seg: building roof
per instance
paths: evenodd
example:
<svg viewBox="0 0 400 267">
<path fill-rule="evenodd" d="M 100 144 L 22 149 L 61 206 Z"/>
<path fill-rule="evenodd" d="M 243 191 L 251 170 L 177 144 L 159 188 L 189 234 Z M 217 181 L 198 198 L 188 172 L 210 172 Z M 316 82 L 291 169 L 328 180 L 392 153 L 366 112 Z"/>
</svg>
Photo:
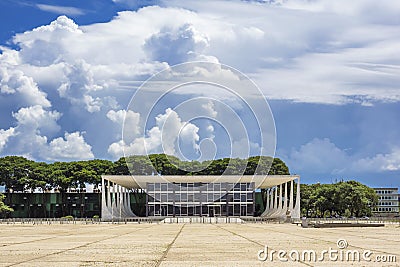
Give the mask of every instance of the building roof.
<svg viewBox="0 0 400 267">
<path fill-rule="evenodd" d="M 268 188 L 301 178 L 299 175 L 244 175 L 240 176 L 234 175 L 212 176 L 211 175 L 205 176 L 159 176 L 137 175 L 133 176 L 129 175 L 101 175 L 104 179 L 120 185 L 126 188 L 135 189 L 146 189 L 146 183 L 163 183 L 167 182 L 174 183 L 220 183 L 224 182 L 235 183 L 246 183 L 255 182 L 255 188 L 263 189 Z"/>
<path fill-rule="evenodd" d="M 396 187 L 376 187 L 372 189 L 376 190 L 398 190 L 398 188 Z"/>
</svg>

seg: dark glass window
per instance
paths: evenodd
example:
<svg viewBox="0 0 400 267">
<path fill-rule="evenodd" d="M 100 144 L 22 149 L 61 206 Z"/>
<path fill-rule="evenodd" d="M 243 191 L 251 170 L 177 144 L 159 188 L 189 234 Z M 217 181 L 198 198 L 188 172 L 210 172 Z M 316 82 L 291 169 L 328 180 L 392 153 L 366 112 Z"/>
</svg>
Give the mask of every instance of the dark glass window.
<svg viewBox="0 0 400 267">
<path fill-rule="evenodd" d="M 154 191 L 155 186 L 154 185 L 153 183 L 149 183 L 147 187 L 148 191 Z"/>
<path fill-rule="evenodd" d="M 252 201 L 253 197 L 253 193 L 247 193 L 247 199 L 248 201 Z"/>
<path fill-rule="evenodd" d="M 168 187 L 168 184 L 166 183 L 162 183 L 161 186 L 161 191 L 167 191 Z"/>
</svg>

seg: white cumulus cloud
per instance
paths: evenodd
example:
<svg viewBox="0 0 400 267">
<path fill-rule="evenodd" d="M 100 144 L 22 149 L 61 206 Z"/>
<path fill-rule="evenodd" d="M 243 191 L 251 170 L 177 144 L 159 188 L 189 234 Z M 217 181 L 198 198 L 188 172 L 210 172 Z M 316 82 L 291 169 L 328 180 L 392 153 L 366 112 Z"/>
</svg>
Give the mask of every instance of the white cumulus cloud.
<svg viewBox="0 0 400 267">
<path fill-rule="evenodd" d="M 198 134 L 199 128 L 195 125 L 189 122 L 182 121 L 178 114 L 173 109 L 167 108 L 164 114 L 157 115 L 155 119 L 156 125 L 147 131 L 145 135 L 137 137 L 131 142 L 126 142 L 125 137 L 124 139 L 114 143 L 109 146 L 108 152 L 115 157 L 122 156 L 125 151 L 125 155 L 140 154 L 163 153 L 183 157 L 187 148 L 197 153 L 199 147 L 198 143 L 200 138 Z M 181 142 L 180 146 L 177 142 Z"/>
<path fill-rule="evenodd" d="M 55 138 L 49 142 L 48 136 L 57 134 L 61 128 L 57 123 L 62 114 L 54 110 L 53 111 L 45 110 L 41 105 L 37 105 L 19 109 L 13 116 L 16 120 L 16 127 L 10 127 L 8 130 L 0 129 L 0 149 L 10 154 L 21 155 L 38 160 L 71 160 L 88 159 L 95 158 L 91 150 L 91 146 L 86 143 L 80 132 L 68 133 L 64 134 L 65 140 L 61 137 Z"/>
<path fill-rule="evenodd" d="M 14 135 L 14 131 L 15 129 L 11 127 L 12 128 L 6 129 L 8 130 L 0 129 L 0 152 L 2 151 L 6 144 L 9 138 Z"/>
<path fill-rule="evenodd" d="M 60 138 L 58 131 L 68 128 L 86 132 L 85 137 L 91 140 L 97 138 L 102 120 L 106 120 L 110 125 L 121 117 L 121 110 L 130 96 L 140 85 L 142 81 L 171 64 L 192 60 L 205 60 L 228 64 L 244 72 L 256 82 L 267 98 L 308 103 L 373 105 L 377 102 L 389 103 L 400 101 L 400 57 L 398 51 L 400 37 L 398 16 L 400 4 L 395 1 L 376 1 L 370 0 L 336 1 L 323 0 L 307 1 L 299 0 L 277 1 L 272 5 L 266 1 L 189 1 L 162 1 L 163 7 L 150 6 L 134 11 L 122 11 L 109 21 L 81 26 L 66 16 L 61 16 L 49 24 L 15 35 L 13 41 L 16 48 L 0 47 L 0 101 L 9 118 L 16 119 L 17 127 L 10 121 L 4 124 L 1 142 L 4 151 L 11 149 L 9 143 L 15 143 L 15 153 L 28 154 L 34 151 L 33 147 L 47 146 L 53 138 Z M 131 147 L 132 152 L 142 152 L 145 145 L 151 151 L 160 151 L 162 142 L 168 152 L 177 153 L 173 136 L 166 133 L 176 133 L 176 129 L 183 129 L 182 138 L 192 150 L 198 149 L 197 128 L 191 124 L 187 126 L 183 115 L 176 117 L 171 113 L 171 121 L 165 124 L 166 138 L 161 135 L 162 130 L 158 123 L 164 119 L 162 113 L 157 119 L 155 128 L 149 129 L 144 136 L 136 136 L 138 129 L 133 126 L 131 139 L 137 141 L 126 144 L 117 141 L 110 146 L 109 151 L 113 156 L 124 147 Z M 38 125 L 22 123 L 29 116 L 23 114 L 23 108 L 37 112 L 41 109 L 49 116 L 47 124 L 38 117 Z M 381 153 L 383 156 L 371 155 L 370 160 L 394 160 L 395 156 L 390 153 Z M 319 140 L 321 146 L 333 151 L 340 160 L 346 159 L 327 142 Z M 109 143 L 113 142 L 115 126 L 102 129 L 103 136 L 110 136 Z M 203 109 L 209 111 L 210 116 L 222 116 L 211 105 L 204 105 Z M 42 9 L 57 12 L 66 7 L 41 5 Z M 217 71 L 199 69 L 194 74 L 211 75 Z M 299 148 L 298 153 L 305 153 L 313 148 L 312 144 Z M 132 113 L 132 125 L 137 125 L 141 115 Z M 26 135 L 21 129 L 29 125 L 35 134 Z M 142 6 L 158 2 L 141 1 L 136 3 Z M 134 3 L 128 0 L 114 0 L 119 3 Z M 340 166 L 331 163 L 334 170 L 340 171 Z M 386 169 L 396 168 L 394 163 L 386 165 Z M 319 162 L 308 153 L 310 161 Z M 294 151 L 292 157 L 302 160 Z M 190 92 L 176 91 L 182 95 Z M 242 136 L 234 139 L 240 143 Z"/>
<path fill-rule="evenodd" d="M 53 139 L 49 144 L 46 155 L 45 156 L 47 160 L 78 160 L 76 159 L 82 160 L 93 159 L 94 156 L 91 150 L 91 146 L 86 143 L 82 135 L 78 131 L 73 133 L 65 133 L 64 139 L 61 137 Z"/>
</svg>

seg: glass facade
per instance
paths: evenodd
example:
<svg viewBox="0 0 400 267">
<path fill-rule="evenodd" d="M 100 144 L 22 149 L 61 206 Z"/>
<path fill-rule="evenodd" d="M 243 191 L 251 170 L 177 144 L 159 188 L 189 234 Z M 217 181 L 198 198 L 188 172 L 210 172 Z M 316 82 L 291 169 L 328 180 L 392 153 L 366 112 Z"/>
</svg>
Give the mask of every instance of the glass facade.
<svg viewBox="0 0 400 267">
<path fill-rule="evenodd" d="M 147 183 L 147 216 L 207 216 L 211 217 L 218 216 L 254 216 L 254 202 L 255 198 L 254 194 L 254 183 L 162 183 Z"/>
</svg>

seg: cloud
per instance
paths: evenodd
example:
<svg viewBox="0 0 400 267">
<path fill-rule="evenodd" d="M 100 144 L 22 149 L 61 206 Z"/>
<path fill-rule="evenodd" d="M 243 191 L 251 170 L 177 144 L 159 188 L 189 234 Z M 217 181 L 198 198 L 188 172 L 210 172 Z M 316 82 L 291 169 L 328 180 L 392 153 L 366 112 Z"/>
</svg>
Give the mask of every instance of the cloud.
<svg viewBox="0 0 400 267">
<path fill-rule="evenodd" d="M 47 99 L 47 94 L 40 90 L 37 84 L 32 77 L 30 77 L 24 74 L 23 71 L 19 70 L 14 65 L 8 64 L 7 60 L 1 60 L 6 57 L 0 54 L 0 100 L 3 99 L 8 101 L 12 101 L 15 106 L 28 105 L 40 105 L 46 107 L 51 107 L 51 102 Z"/>
<path fill-rule="evenodd" d="M 139 135 L 141 130 L 140 125 L 140 114 L 134 112 L 130 110 L 126 111 L 127 110 L 117 110 L 119 111 L 110 110 L 107 114 L 107 118 L 119 126 L 119 127 L 124 133 L 124 139 L 128 142 L 134 141 L 132 140 Z"/>
<path fill-rule="evenodd" d="M 244 138 L 237 141 L 233 141 L 232 146 L 232 153 L 231 157 L 234 158 L 239 158 L 246 159 L 250 156 L 257 156 L 261 154 L 261 149 L 259 144 L 254 142 L 251 142 L 248 138 Z"/>
<path fill-rule="evenodd" d="M 392 1 L 355 0 L 350 2 L 321 0 L 311 1 L 276 1 L 272 4 L 243 1 L 163 1 L 162 6 L 148 6 L 155 2 L 142 1 L 134 3 L 146 7 L 133 11 L 119 12 L 111 21 L 86 25 L 80 25 L 64 15 L 50 23 L 14 36 L 15 49 L 1 47 L 0 62 L 0 99 L 4 120 L 2 133 L 3 151 L 10 149 L 10 143 L 23 138 L 21 130 L 26 124 L 14 125 L 15 116 L 22 108 L 41 106 L 53 122 L 47 126 L 38 126 L 35 133 L 28 138 L 32 143 L 44 146 L 59 136 L 60 132 L 86 132 L 84 138 L 92 142 L 98 139 L 99 128 L 106 124 L 102 129 L 102 138 L 110 140 L 93 146 L 96 156 L 107 157 L 107 146 L 100 148 L 101 144 L 114 142 L 113 156 L 124 147 L 135 143 L 121 144 L 115 132 L 119 125 L 117 121 L 132 94 L 144 80 L 171 64 L 192 60 L 204 60 L 228 64 L 244 72 L 256 82 L 267 98 L 298 102 L 342 105 L 353 104 L 368 106 L 378 103 L 396 103 L 400 101 L 400 72 L 398 50 L 400 43 L 398 14 L 400 4 Z M 154 152 L 160 148 L 159 134 L 161 130 L 158 126 L 139 138 L 132 151 L 140 151 L 146 142 Z M 197 144 L 194 126 L 189 125 L 186 132 L 188 140 L 187 146 L 194 150 Z M 33 149 L 30 144 L 21 142 L 14 147 L 16 152 L 29 154 Z M 232 73 L 198 68 L 194 74 L 211 75 L 217 73 L 228 76 Z M 211 117 L 223 115 L 220 110 L 206 104 L 201 109 L 208 110 Z M 180 112 L 175 127 L 189 121 Z M 140 110 L 136 110 L 132 124 L 136 125 L 141 116 Z M 137 130 L 134 125 L 131 140 L 137 139 Z M 55 111 L 63 115 L 59 119 L 51 118 Z M 177 97 L 191 93 L 177 90 Z M 340 166 L 331 165 L 331 169 L 340 171 Z M 166 144 L 168 150 L 174 152 L 172 144 Z M 241 141 L 242 135 L 234 140 Z"/>
<path fill-rule="evenodd" d="M 326 172 L 331 173 L 337 173 L 342 172 L 348 167 L 348 163 L 349 157 L 346 152 L 339 148 L 327 138 L 321 139 L 316 138 L 303 145 L 297 150 L 296 149 L 292 150 L 288 159 L 290 163 L 289 166 L 297 172 L 300 171 L 311 170 L 316 173 L 322 173 Z"/>
<path fill-rule="evenodd" d="M 209 1 L 172 1 L 171 5 L 191 9 L 201 17 L 203 13 L 213 18 L 224 17 L 226 25 L 212 21 L 213 29 L 204 31 L 209 38 L 208 53 L 216 56 L 220 62 L 226 63 L 245 71 L 260 87 L 268 98 L 308 103 L 372 105 L 377 102 L 388 103 L 400 101 L 399 87 L 400 77 L 399 57 L 394 48 L 399 46 L 398 17 L 394 15 L 400 8 L 400 4 L 387 1 L 381 2 L 360 0 L 349 2 L 320 0 L 314 1 L 290 0 L 272 4 L 266 4 L 231 1 L 213 1 L 213 10 L 208 7 Z M 200 30 L 204 30 L 195 23 L 193 25 Z M 225 17 L 221 14 L 230 14 Z"/>
<path fill-rule="evenodd" d="M 390 153 L 382 154 L 378 154 L 372 157 L 363 158 L 356 161 L 353 163 L 355 169 L 360 169 L 366 171 L 374 172 L 395 171 L 400 171 L 400 148 L 394 147 Z"/>
<path fill-rule="evenodd" d="M 178 114 L 173 109 L 167 108 L 164 114 L 157 115 L 155 119 L 156 125 L 147 131 L 144 136 L 139 136 L 131 142 L 126 142 L 126 139 L 113 143 L 109 147 L 108 152 L 115 157 L 122 156 L 125 152 L 125 155 L 130 155 L 137 154 L 142 155 L 156 153 L 164 153 L 170 155 L 174 155 L 183 158 L 187 151 L 190 150 L 196 153 L 199 149 L 198 143 L 200 138 L 198 134 L 199 128 L 195 125 L 189 122 L 182 121 Z M 114 118 L 115 113 L 110 113 L 110 117 Z"/>
<path fill-rule="evenodd" d="M 79 159 L 80 160 L 84 160 L 93 159 L 94 156 L 91 150 L 91 146 L 86 143 L 82 135 L 78 131 L 73 133 L 65 133 L 64 138 L 60 137 L 52 140 L 49 144 L 46 155 L 45 156 L 47 160 L 75 160 Z"/>
<path fill-rule="evenodd" d="M 46 133 L 50 132 L 53 133 L 58 131 L 62 128 L 57 124 L 57 120 L 63 115 L 56 111 L 48 111 L 44 110 L 42 106 L 38 105 L 29 107 L 25 108 L 21 108 L 17 113 L 13 113 L 13 117 L 17 120 L 17 123 L 19 127 L 24 129 L 24 131 L 28 131 L 33 130 L 39 133 Z"/>
<path fill-rule="evenodd" d="M 217 117 L 218 113 L 215 109 L 214 107 L 214 103 L 213 101 L 209 101 L 206 103 L 201 105 L 202 108 L 207 112 L 209 116 L 214 118 Z"/>
<path fill-rule="evenodd" d="M 166 62 L 170 65 L 172 65 L 195 60 L 204 52 L 204 50 L 209 44 L 207 36 L 195 29 L 193 25 L 187 23 L 176 29 L 168 27 L 161 29 L 159 33 L 154 34 L 145 41 L 144 48 L 150 59 L 157 61 Z"/>
<path fill-rule="evenodd" d="M 14 128 L 9 128 L 8 130 L 0 129 L 0 152 L 2 151 L 6 144 L 9 138 L 14 135 Z"/>
<path fill-rule="evenodd" d="M 13 116 L 16 120 L 16 127 L 10 127 L 8 130 L 0 129 L 0 149 L 9 154 L 26 156 L 26 157 L 38 160 L 68 160 L 89 159 L 94 158 L 90 145 L 85 142 L 83 136 L 78 132 L 64 134 L 65 140 L 61 137 L 56 138 L 48 142 L 48 136 L 52 136 L 59 132 L 61 128 L 57 123 L 62 114 L 54 110 L 52 111 L 46 110 L 39 105 L 19 109 Z"/>
<path fill-rule="evenodd" d="M 36 4 L 36 7 L 41 10 L 53 13 L 60 14 L 68 15 L 72 16 L 77 15 L 84 15 L 85 13 L 83 10 L 75 7 L 61 6 L 54 5 L 40 4 Z"/>
<path fill-rule="evenodd" d="M 338 147 L 327 138 L 321 139 L 316 138 L 303 145 L 298 149 L 293 149 L 289 155 L 282 157 L 287 159 L 288 165 L 296 172 L 307 172 L 317 174 L 328 174 L 332 175 L 351 174 L 357 174 L 369 172 L 374 173 L 380 173 L 388 171 L 400 171 L 400 149 L 397 147 L 393 148 L 389 153 L 383 154 L 377 154 L 369 157 L 365 157 L 358 154 L 350 154 L 346 149 L 342 149 Z"/>
</svg>

